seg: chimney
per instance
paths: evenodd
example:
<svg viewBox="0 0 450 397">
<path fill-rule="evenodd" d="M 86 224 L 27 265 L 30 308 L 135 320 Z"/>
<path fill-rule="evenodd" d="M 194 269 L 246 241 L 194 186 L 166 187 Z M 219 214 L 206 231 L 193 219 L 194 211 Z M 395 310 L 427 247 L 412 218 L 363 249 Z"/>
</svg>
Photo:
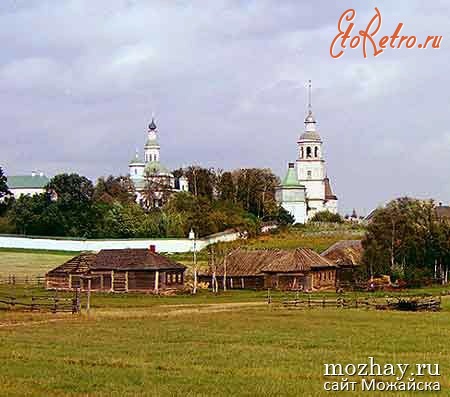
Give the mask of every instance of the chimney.
<svg viewBox="0 0 450 397">
<path fill-rule="evenodd" d="M 156 253 L 156 246 L 154 245 L 150 245 L 149 247 L 149 251 L 153 253 Z"/>
</svg>

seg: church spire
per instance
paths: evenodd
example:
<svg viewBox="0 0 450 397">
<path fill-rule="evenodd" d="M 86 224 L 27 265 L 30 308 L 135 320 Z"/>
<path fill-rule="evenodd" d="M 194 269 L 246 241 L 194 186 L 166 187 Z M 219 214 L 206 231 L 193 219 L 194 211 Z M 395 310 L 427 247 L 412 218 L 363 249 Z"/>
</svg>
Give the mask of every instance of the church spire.
<svg viewBox="0 0 450 397">
<path fill-rule="evenodd" d="M 307 109 L 308 109 L 306 118 L 305 119 L 305 131 L 311 131 L 311 132 L 316 130 L 315 126 L 316 122 L 312 109 L 312 81 L 308 80 L 307 86 L 307 90 L 308 102 Z"/>
</svg>

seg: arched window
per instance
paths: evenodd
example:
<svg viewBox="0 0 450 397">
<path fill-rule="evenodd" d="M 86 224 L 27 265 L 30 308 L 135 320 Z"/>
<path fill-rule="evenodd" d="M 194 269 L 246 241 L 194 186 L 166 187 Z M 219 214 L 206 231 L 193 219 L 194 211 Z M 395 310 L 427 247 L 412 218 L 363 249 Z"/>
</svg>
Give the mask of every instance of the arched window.
<svg viewBox="0 0 450 397">
<path fill-rule="evenodd" d="M 307 158 L 311 158 L 312 154 L 312 150 L 311 147 L 308 146 L 306 149 L 306 156 Z"/>
<path fill-rule="evenodd" d="M 300 158 L 303 158 L 304 156 L 304 149 L 305 148 L 301 147 L 300 156 Z"/>
<path fill-rule="evenodd" d="M 318 156 L 318 150 L 319 152 L 317 145 L 315 148 L 315 154 L 314 154 L 317 159 Z"/>
</svg>

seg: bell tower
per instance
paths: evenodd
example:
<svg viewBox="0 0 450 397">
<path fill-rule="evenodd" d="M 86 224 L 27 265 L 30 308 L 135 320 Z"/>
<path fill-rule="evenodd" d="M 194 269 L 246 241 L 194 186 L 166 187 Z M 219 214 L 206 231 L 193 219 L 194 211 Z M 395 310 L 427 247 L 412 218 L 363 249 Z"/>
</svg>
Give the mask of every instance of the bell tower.
<svg viewBox="0 0 450 397">
<path fill-rule="evenodd" d="M 317 130 L 317 123 L 312 108 L 312 87 L 311 80 L 308 81 L 308 108 L 304 123 L 304 132 L 301 134 L 297 143 L 298 148 L 297 165 L 297 174 L 299 182 L 306 187 L 306 193 L 308 205 L 308 218 L 312 216 L 319 211 L 325 210 L 325 183 L 326 173 L 325 160 L 323 154 L 323 142 Z"/>
<path fill-rule="evenodd" d="M 160 146 L 158 140 L 158 132 L 157 127 L 154 120 L 153 116 L 148 128 L 148 138 L 144 148 L 144 159 L 145 163 L 156 162 L 160 162 Z"/>
</svg>

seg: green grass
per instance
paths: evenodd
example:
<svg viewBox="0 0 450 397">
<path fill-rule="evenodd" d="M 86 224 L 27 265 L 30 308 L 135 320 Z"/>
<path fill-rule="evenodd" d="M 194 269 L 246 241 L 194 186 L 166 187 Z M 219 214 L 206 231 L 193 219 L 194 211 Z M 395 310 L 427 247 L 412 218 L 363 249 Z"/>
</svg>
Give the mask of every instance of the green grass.
<svg viewBox="0 0 450 397">
<path fill-rule="evenodd" d="M 446 313 L 400 313 L 357 310 L 284 310 L 264 307 L 239 308 L 229 311 L 212 311 L 205 308 L 193 311 L 177 308 L 156 307 L 147 310 L 105 313 L 93 311 L 90 318 L 72 319 L 72 315 L 58 322 L 21 325 L 0 328 L 0 357 L 2 364 L 0 375 L 0 391 L 3 396 L 72 396 L 76 395 L 117 396 L 322 396 L 331 395 L 323 390 L 323 363 L 364 363 L 373 355 L 379 363 L 440 363 L 442 376 L 438 379 L 446 391 L 450 386 L 449 340 L 450 316 Z M 384 396 L 393 394 L 376 392 L 368 395 Z M 342 395 L 362 395 L 359 393 L 342 393 Z M 412 394 L 396 393 L 398 397 Z M 416 395 L 434 395 L 428 392 Z"/>
<path fill-rule="evenodd" d="M 61 264 L 75 255 L 76 253 L 47 252 L 6 250 L 0 250 L 0 276 L 6 277 L 10 274 L 35 276 L 36 275 L 44 275 L 49 270 Z"/>
<path fill-rule="evenodd" d="M 323 363 L 365 363 L 371 355 L 380 363 L 439 363 L 442 376 L 438 378 L 444 391 L 440 393 L 418 392 L 413 395 L 447 395 L 450 387 L 450 297 L 443 298 L 443 311 L 438 313 L 383 312 L 361 309 L 317 309 L 289 310 L 276 305 L 264 305 L 267 291 L 222 291 L 218 296 L 202 290 L 198 295 L 163 297 L 141 294 L 93 294 L 91 314 L 71 315 L 0 311 L 0 396 L 276 396 L 322 396 L 335 395 L 323 389 Z M 14 252 L 3 250 L 0 254 L 0 274 L 40 274 L 73 256 L 66 253 Z M 249 240 L 245 243 L 256 248 L 309 246 L 320 251 L 347 234 L 340 232 L 314 235 L 297 230 L 289 233 Z M 0 285 L 0 295 L 55 294 L 35 287 Z M 407 396 L 414 394 L 406 392 L 360 392 L 342 392 L 336 395 Z M 438 294 L 448 288 L 436 287 L 404 291 L 400 294 Z M 193 260 L 189 253 L 173 256 L 186 264 Z M 378 292 L 357 295 L 378 297 L 399 294 Z M 288 294 L 272 291 L 274 301 L 279 302 Z M 334 292 L 319 292 L 312 297 L 335 297 Z M 62 297 L 73 293 L 60 293 Z"/>
</svg>

